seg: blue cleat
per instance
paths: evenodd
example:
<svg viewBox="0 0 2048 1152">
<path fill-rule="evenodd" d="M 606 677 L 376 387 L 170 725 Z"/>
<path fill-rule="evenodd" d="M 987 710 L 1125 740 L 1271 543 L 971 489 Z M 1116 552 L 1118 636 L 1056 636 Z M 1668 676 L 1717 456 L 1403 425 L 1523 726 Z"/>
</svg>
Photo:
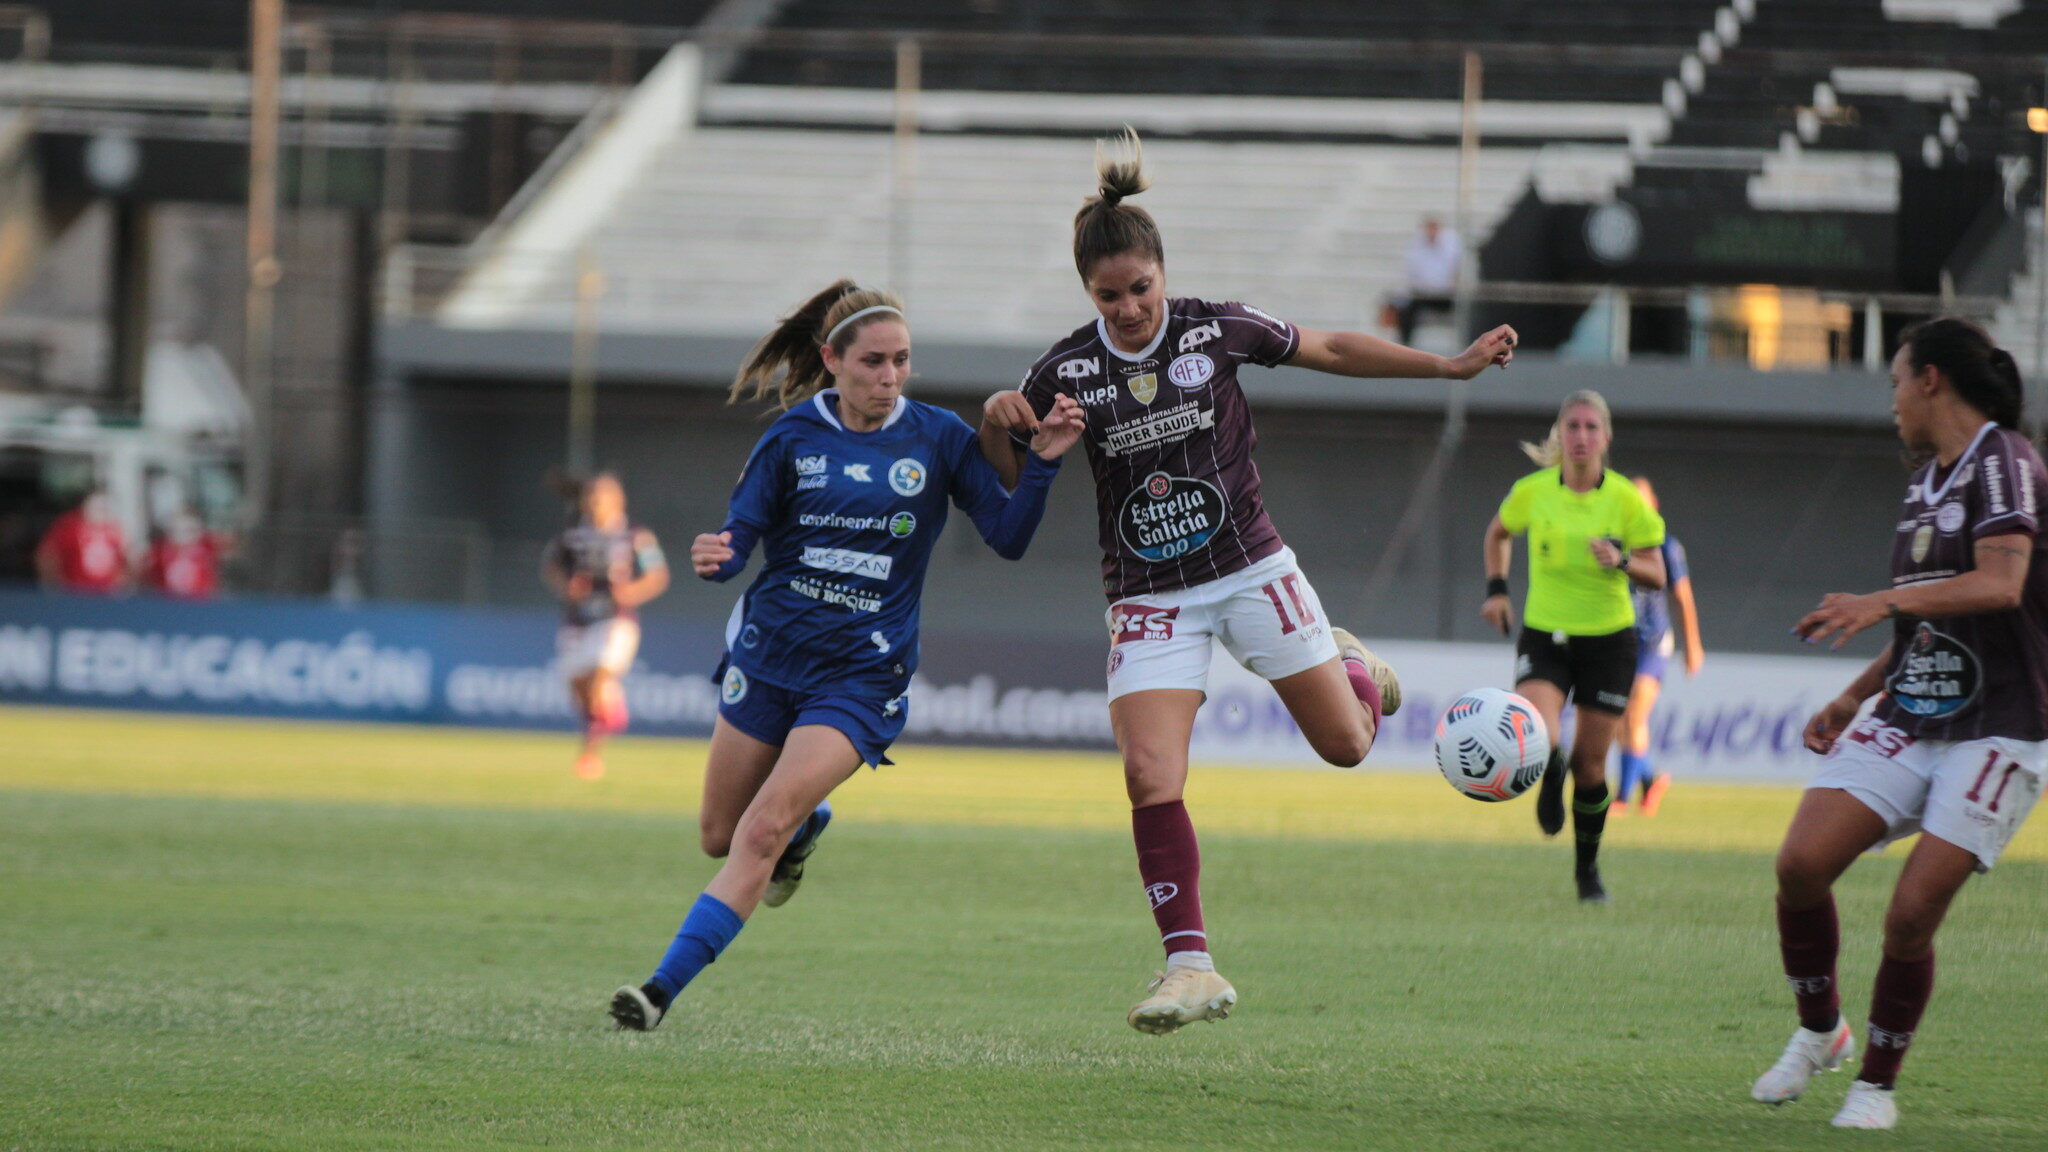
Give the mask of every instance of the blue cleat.
<svg viewBox="0 0 2048 1152">
<path fill-rule="evenodd" d="M 828 800 L 820 804 L 797 831 L 775 866 L 762 902 L 769 907 L 780 907 L 792 897 L 802 881 L 805 864 L 832 818 L 832 810 Z"/>
</svg>

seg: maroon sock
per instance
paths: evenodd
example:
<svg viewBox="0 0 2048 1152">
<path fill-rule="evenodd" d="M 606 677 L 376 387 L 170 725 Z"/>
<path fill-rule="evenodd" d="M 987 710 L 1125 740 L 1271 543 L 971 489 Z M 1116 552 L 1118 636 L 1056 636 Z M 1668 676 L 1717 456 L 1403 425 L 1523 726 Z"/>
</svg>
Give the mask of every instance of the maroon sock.
<svg viewBox="0 0 2048 1152">
<path fill-rule="evenodd" d="M 1793 991 L 1802 1026 L 1812 1031 L 1827 1032 L 1838 1026 L 1840 998 L 1835 973 L 1839 942 L 1839 930 L 1835 903 L 1830 893 L 1817 907 L 1801 910 L 1788 909 L 1781 898 L 1776 905 L 1782 961 L 1787 980 Z"/>
<path fill-rule="evenodd" d="M 1167 953 L 1208 950 L 1199 894 L 1200 859 L 1195 833 L 1183 802 L 1176 801 L 1133 808 L 1132 821 L 1141 878 Z"/>
<path fill-rule="evenodd" d="M 1877 971 L 1869 1020 L 1865 1056 L 1858 1080 L 1887 1087 L 1893 1084 L 1922 1014 L 1932 995 L 1935 973 L 1935 958 L 1931 949 L 1923 959 L 1903 962 L 1885 954 Z"/>
<path fill-rule="evenodd" d="M 1348 678 L 1355 694 L 1371 713 L 1376 730 L 1382 715 L 1382 700 L 1379 687 L 1367 670 L 1363 662 L 1355 659 L 1347 659 L 1342 661 Z"/>
</svg>

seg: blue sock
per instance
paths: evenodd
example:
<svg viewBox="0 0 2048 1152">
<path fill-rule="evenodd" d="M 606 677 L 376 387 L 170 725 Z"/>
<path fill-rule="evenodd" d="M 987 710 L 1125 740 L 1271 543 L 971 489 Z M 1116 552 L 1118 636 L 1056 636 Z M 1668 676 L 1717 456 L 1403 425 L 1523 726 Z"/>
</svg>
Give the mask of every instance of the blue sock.
<svg viewBox="0 0 2048 1152">
<path fill-rule="evenodd" d="M 672 998 L 721 954 L 746 923 L 729 907 L 707 892 L 698 897 L 650 981 Z"/>
<path fill-rule="evenodd" d="M 1624 750 L 1620 754 L 1620 781 L 1617 798 L 1626 803 L 1633 797 L 1637 784 L 1647 784 L 1649 777 L 1649 758 L 1645 755 Z"/>
</svg>

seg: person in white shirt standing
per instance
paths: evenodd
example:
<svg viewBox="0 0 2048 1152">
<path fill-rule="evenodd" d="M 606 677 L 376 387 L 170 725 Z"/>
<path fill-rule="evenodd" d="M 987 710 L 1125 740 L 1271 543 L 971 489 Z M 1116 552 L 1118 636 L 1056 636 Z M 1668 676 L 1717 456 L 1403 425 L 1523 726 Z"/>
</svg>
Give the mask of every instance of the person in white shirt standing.
<svg viewBox="0 0 2048 1152">
<path fill-rule="evenodd" d="M 1418 318 L 1424 310 L 1450 316 L 1462 253 L 1462 242 L 1456 231 L 1446 228 L 1436 217 L 1423 217 L 1417 234 L 1411 239 L 1404 256 L 1405 292 L 1394 301 L 1399 343 L 1411 344 Z"/>
</svg>

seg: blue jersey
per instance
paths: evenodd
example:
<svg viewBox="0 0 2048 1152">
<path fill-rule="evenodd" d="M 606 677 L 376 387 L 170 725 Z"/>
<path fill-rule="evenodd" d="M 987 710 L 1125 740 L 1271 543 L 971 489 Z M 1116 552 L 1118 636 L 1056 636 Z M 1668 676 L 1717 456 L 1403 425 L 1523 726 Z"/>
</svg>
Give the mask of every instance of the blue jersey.
<svg viewBox="0 0 2048 1152">
<path fill-rule="evenodd" d="M 829 389 L 781 416 L 756 446 L 735 489 L 725 530 L 732 532 L 735 555 L 713 579 L 726 579 L 743 567 L 756 539 L 762 543 L 762 569 L 736 606 L 727 630 L 727 661 L 747 676 L 788 689 L 841 692 L 888 700 L 903 695 L 918 664 L 921 594 L 927 566 L 952 504 L 970 515 L 984 539 L 1009 559 L 1021 556 L 1043 512 L 1045 493 L 1058 466 L 1029 453 L 1014 497 L 982 455 L 975 431 L 956 415 L 928 404 L 901 398 L 882 428 L 864 433 L 849 431 L 837 419 L 837 392 Z"/>
<path fill-rule="evenodd" d="M 1654 590 L 1637 585 L 1632 588 L 1639 651 L 1647 651 L 1660 644 L 1671 629 L 1667 592 L 1688 575 L 1685 550 L 1677 538 L 1668 535 L 1661 548 L 1666 571 L 1666 589 Z"/>
</svg>

